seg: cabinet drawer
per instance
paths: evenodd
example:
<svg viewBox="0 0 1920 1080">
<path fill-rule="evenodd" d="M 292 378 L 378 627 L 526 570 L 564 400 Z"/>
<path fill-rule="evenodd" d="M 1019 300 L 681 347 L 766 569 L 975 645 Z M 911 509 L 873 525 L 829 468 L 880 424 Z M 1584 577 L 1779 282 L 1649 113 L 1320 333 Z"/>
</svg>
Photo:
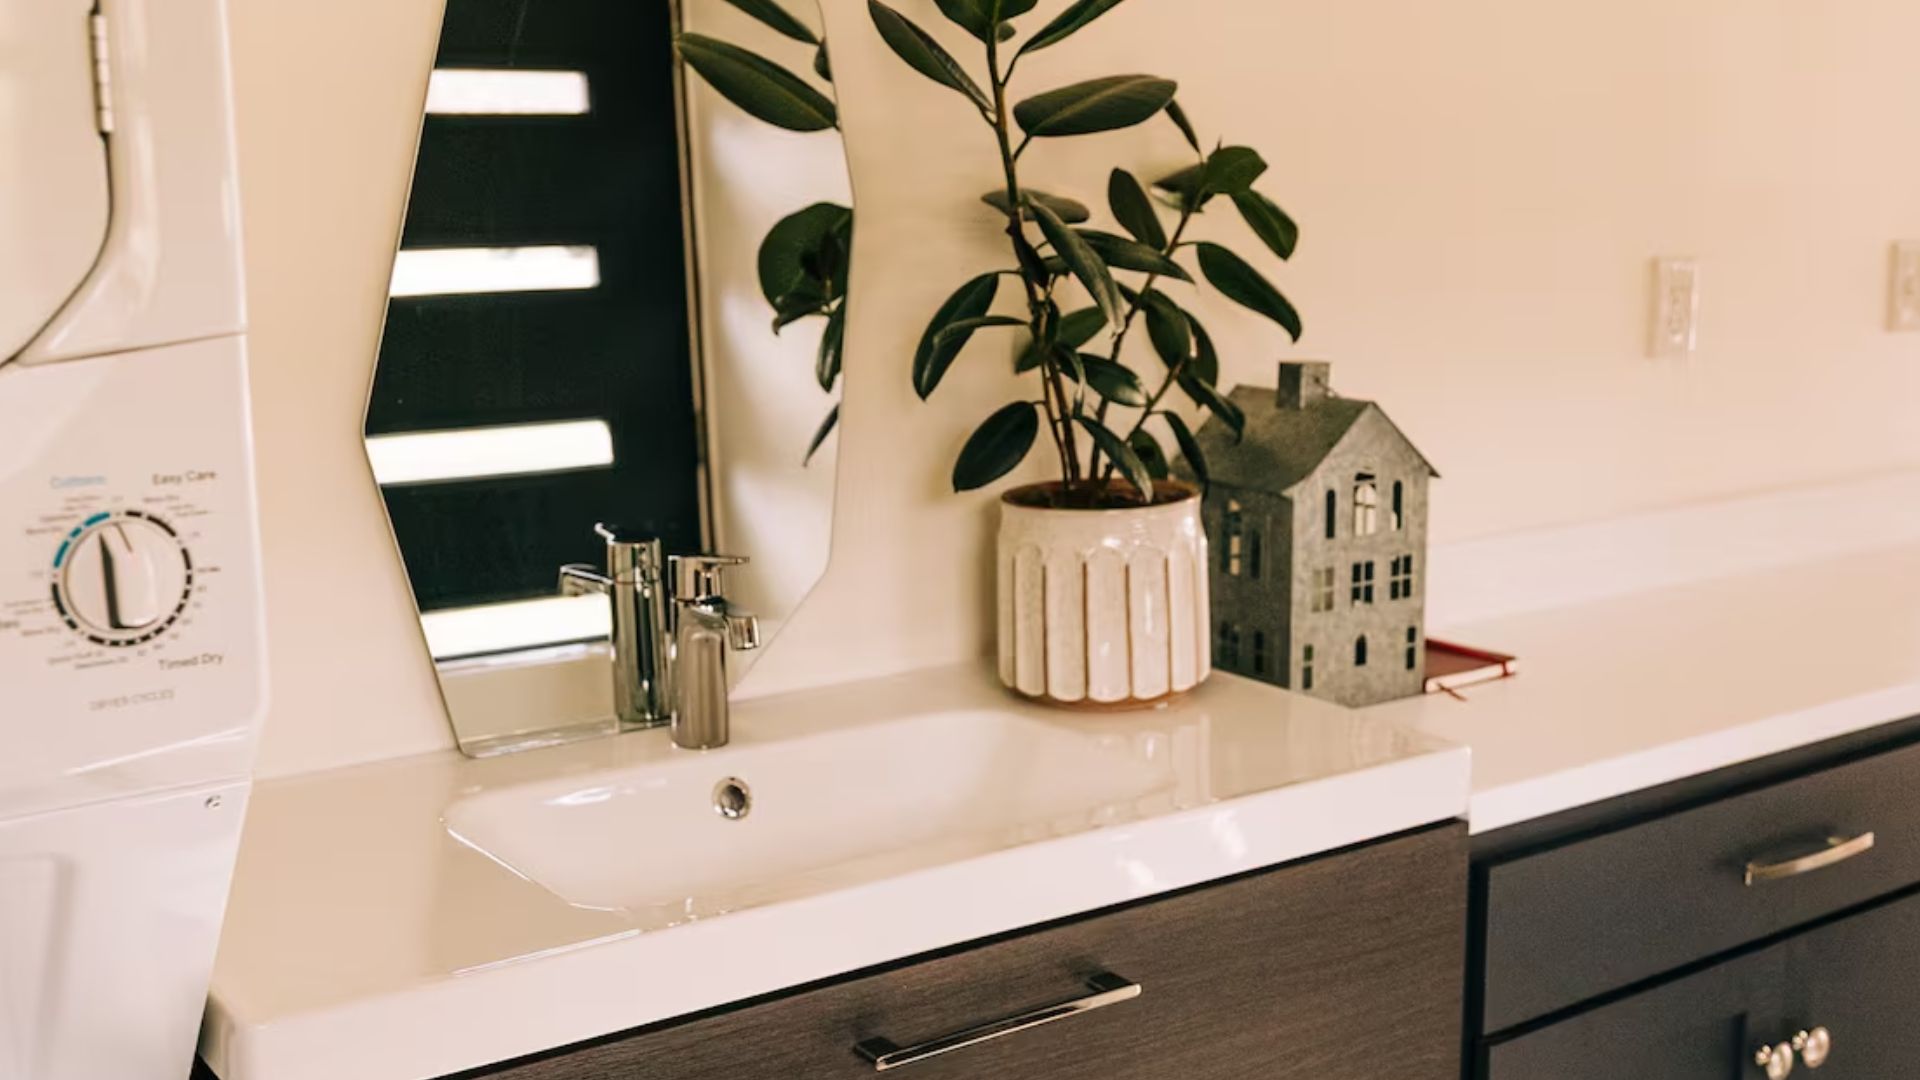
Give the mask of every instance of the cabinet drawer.
<svg viewBox="0 0 1920 1080">
<path fill-rule="evenodd" d="M 1920 802 L 1910 794 L 1920 777 L 1920 745 L 1906 747 L 1490 866 L 1485 872 L 1486 936 L 1482 1033 L 1493 1033 L 1888 893 L 1920 880 Z M 1748 879 L 1748 867 L 1774 867 L 1780 877 Z M 1856 841 L 1850 847 L 1832 848 L 1835 839 Z"/>
<path fill-rule="evenodd" d="M 1465 838 L 1462 826 L 1448 826 L 972 947 L 698 1020 L 655 1028 L 487 1072 L 496 1080 L 849 1080 L 873 1076 L 877 1068 L 854 1047 L 877 1038 L 907 1050 L 1042 1007 L 1117 989 L 1109 975 L 1139 986 L 1138 996 L 1111 992 L 1112 1003 L 973 1043 L 893 1069 L 903 1080 L 1168 1080 L 1239 1080 L 1264 1077 L 1322 1080 L 1453 1080 L 1457 1077 L 1465 922 Z"/>
<path fill-rule="evenodd" d="M 1831 1038 L 1825 1059 L 1803 1074 L 1823 1080 L 1886 1080 L 1913 1075 L 1912 1063 L 1920 1048 L 1912 1017 L 1920 1010 L 1920 976 L 1911 960 L 1920 934 L 1920 897 L 1907 895 L 1673 981 L 1497 1044 L 1489 1051 L 1482 1075 L 1488 1080 L 1715 1080 L 1762 1075 L 1752 1062 L 1757 1048 L 1791 1041 L 1796 1032 L 1823 1030 Z"/>
</svg>

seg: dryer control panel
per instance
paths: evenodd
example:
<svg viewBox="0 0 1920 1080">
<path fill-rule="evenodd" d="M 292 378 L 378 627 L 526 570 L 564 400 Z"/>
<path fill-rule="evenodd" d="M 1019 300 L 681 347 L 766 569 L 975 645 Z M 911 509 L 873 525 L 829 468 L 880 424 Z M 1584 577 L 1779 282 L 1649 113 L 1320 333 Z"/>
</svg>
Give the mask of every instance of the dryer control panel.
<svg viewBox="0 0 1920 1080">
<path fill-rule="evenodd" d="M 0 741 L 0 817 L 35 804 L 58 805 L 60 785 L 84 783 L 104 796 L 245 773 L 262 701 L 262 622 L 242 343 L 236 336 L 65 364 L 0 368 Z"/>
</svg>

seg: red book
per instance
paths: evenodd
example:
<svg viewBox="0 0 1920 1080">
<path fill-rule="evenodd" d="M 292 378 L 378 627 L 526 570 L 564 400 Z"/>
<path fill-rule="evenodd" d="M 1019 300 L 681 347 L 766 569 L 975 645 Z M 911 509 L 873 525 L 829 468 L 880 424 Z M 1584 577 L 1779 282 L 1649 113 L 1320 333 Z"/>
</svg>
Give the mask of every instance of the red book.
<svg viewBox="0 0 1920 1080">
<path fill-rule="evenodd" d="M 1516 673 L 1518 660 L 1510 655 L 1428 638 L 1425 649 L 1425 692 L 1453 692 L 1461 688 L 1508 677 Z"/>
</svg>

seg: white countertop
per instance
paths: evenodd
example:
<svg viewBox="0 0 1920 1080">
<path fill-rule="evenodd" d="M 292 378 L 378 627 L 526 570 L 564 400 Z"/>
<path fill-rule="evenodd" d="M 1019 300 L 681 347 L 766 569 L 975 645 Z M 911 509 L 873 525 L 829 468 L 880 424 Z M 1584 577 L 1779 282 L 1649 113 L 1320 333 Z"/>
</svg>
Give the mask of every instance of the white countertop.
<svg viewBox="0 0 1920 1080">
<path fill-rule="evenodd" d="M 709 917 L 663 922 L 656 913 L 579 907 L 453 838 L 443 819 L 464 798 L 668 761 L 675 753 L 659 730 L 480 761 L 442 753 L 263 783 L 255 791 L 213 985 L 201 1052 L 224 1080 L 416 1080 L 516 1057 L 955 944 L 1280 863 L 1459 816 L 1467 807 L 1468 751 L 1395 724 L 1223 674 L 1172 705 L 1144 712 L 1095 714 L 1046 710 L 1010 698 L 982 667 L 939 670 L 736 704 L 734 748 L 833 733 L 882 715 L 933 710 L 1009 712 L 1100 741 L 1164 771 L 1165 784 L 1146 796 L 1090 808 L 1075 819 L 972 837 L 934 862 L 909 854 L 864 862 L 815 890 Z M 731 748 L 706 753 L 724 776 Z"/>
<path fill-rule="evenodd" d="M 1279 863 L 1467 813 L 1477 834 L 1920 714 L 1920 472 L 1674 510 L 1434 551 L 1434 636 L 1518 654 L 1522 673 L 1499 682 L 1354 712 L 1222 675 L 1180 702 L 1148 713 L 1088 714 L 1037 709 L 1003 695 L 984 669 L 945 669 L 736 704 L 736 746 L 803 737 L 830 717 L 940 708 L 1005 710 L 1122 745 L 1172 771 L 1166 792 L 1124 805 L 1109 805 L 1046 836 L 971 837 L 960 857 L 899 858 L 842 875 L 825 891 L 674 925 L 645 914 L 577 907 L 452 838 L 443 817 L 462 798 L 667 759 L 672 751 L 659 731 L 483 761 L 437 754 L 262 784 L 254 796 L 201 1050 L 225 1080 L 409 1080 L 483 1065 L 1005 931 Z"/>
<path fill-rule="evenodd" d="M 1403 723 L 1473 749 L 1472 829 L 1476 834 L 1920 714 L 1920 543 L 1765 568 L 1735 576 L 1636 592 L 1563 608 L 1525 612 L 1432 630 L 1436 637 L 1518 655 L 1521 667 L 1515 677 L 1462 690 L 1463 701 L 1439 694 L 1373 707 L 1365 715 Z M 1562 563 L 1567 575 L 1579 576 L 1581 562 Z"/>
</svg>

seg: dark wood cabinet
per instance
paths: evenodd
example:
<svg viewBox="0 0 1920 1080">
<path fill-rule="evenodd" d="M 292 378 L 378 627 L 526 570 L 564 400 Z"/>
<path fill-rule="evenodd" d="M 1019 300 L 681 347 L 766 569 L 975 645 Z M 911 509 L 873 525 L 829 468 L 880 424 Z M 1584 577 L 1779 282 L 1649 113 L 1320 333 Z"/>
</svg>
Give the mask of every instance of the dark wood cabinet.
<svg viewBox="0 0 1920 1080">
<path fill-rule="evenodd" d="M 1140 994 L 916 1062 L 898 1070 L 910 1080 L 1266 1080 L 1456 1080 L 1466 919 L 1466 844 L 1463 826 L 1449 825 L 996 939 L 685 1022 L 665 1024 L 464 1076 L 506 1080 L 849 1080 L 877 1071 L 854 1047 L 877 1038 L 903 1049 L 1129 982 Z"/>
<path fill-rule="evenodd" d="M 1496 1080 L 1730 1080 L 1758 1046 L 1791 1036 L 1774 1034 L 1782 1028 L 1778 1005 L 1779 957 L 1764 955 L 1735 960 L 1488 1047 L 1478 1074 Z"/>
<path fill-rule="evenodd" d="M 1782 1026 L 1771 1037 L 1790 1038 L 1778 1031 L 1798 1032 L 1824 1026 L 1831 1034 L 1831 1051 L 1820 1071 L 1807 1074 L 1822 1080 L 1883 1080 L 1920 1074 L 1920 896 L 1911 896 L 1800 935 L 1778 947 Z"/>
<path fill-rule="evenodd" d="M 1561 822 L 1535 823 L 1518 837 L 1476 837 L 1466 1075 L 1477 1080 L 1725 1080 L 1766 1075 L 1755 1053 L 1821 1031 L 1832 1046 L 1816 1069 L 1804 1046 L 1794 1054 L 1793 1075 L 1826 1080 L 1883 1080 L 1915 1074 L 1920 1052 L 1920 883 L 1920 748 L 1912 721 L 1890 726 L 1877 747 L 1852 738 L 1823 755 L 1818 747 L 1630 798 L 1615 808 L 1587 808 Z"/>
<path fill-rule="evenodd" d="M 1792 1041 L 1797 1034 L 1825 1028 L 1831 1045 L 1818 1070 L 1805 1073 L 1823 1080 L 1888 1080 L 1913 1074 L 1920 1046 L 1920 896 L 1903 896 L 1708 968 L 1489 1047 L 1484 1073 L 1492 1080 L 1610 1080 L 1624 1076 L 1642 1080 L 1726 1080 L 1730 1075 L 1763 1076 L 1752 1062 L 1759 1047 Z"/>
</svg>

